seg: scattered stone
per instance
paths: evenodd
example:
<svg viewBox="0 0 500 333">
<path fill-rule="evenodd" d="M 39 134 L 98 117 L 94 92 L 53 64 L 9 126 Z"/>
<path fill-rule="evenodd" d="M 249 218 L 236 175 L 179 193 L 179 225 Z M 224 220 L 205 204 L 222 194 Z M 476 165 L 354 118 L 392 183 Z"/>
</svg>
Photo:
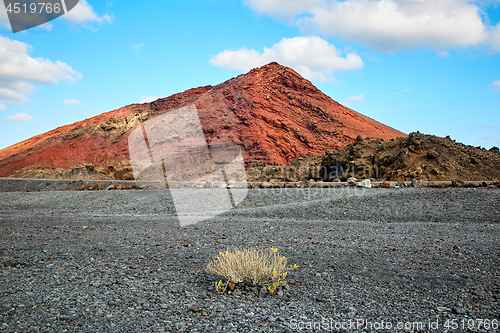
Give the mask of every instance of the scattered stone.
<svg viewBox="0 0 500 333">
<path fill-rule="evenodd" d="M 461 315 L 465 313 L 465 309 L 464 309 L 460 307 L 453 307 L 451 310 L 453 314 L 457 314 Z"/>
<path fill-rule="evenodd" d="M 201 307 L 191 307 L 189 310 L 194 313 L 198 313 L 203 311 L 203 308 Z"/>
<path fill-rule="evenodd" d="M 174 324 L 176 325 L 175 326 L 177 330 L 180 330 L 185 328 L 186 326 L 187 325 L 183 322 L 178 322 Z"/>
<path fill-rule="evenodd" d="M 308 188 L 309 186 L 309 184 L 307 180 L 303 180 L 299 182 L 299 187 L 302 188 Z"/>
<path fill-rule="evenodd" d="M 368 179 L 366 179 L 362 181 L 358 183 L 357 182 L 357 186 L 363 188 L 372 188 L 372 184 L 370 180 Z"/>
<path fill-rule="evenodd" d="M 38 201 L 25 200 L 18 219 L 3 213 L 0 233 L 3 252 L 0 258 L 0 310 L 9 326 L 0 331 L 23 332 L 36 325 L 44 332 L 80 331 L 90 323 L 95 332 L 131 330 L 144 331 L 227 332 L 286 331 L 291 319 L 304 315 L 310 322 L 331 317 L 334 321 L 352 318 L 391 318 L 394 322 L 419 321 L 438 315 L 443 321 L 471 314 L 473 318 L 497 318 L 500 287 L 493 265 L 498 246 L 498 226 L 495 220 L 499 194 L 489 189 L 411 189 L 368 192 L 362 196 L 334 196 L 324 192 L 324 202 L 331 210 L 323 214 L 312 201 L 307 211 L 290 205 L 291 212 L 283 210 L 267 212 L 264 221 L 240 219 L 238 210 L 227 218 L 216 219 L 185 228 L 179 228 L 174 224 L 158 228 L 158 220 L 128 223 L 137 219 L 105 219 L 106 210 L 115 211 L 117 205 L 126 212 L 122 199 L 131 194 L 129 202 L 151 203 L 151 210 L 133 211 L 137 215 L 156 214 L 164 193 L 120 193 L 119 198 L 108 193 L 70 193 L 72 198 L 104 196 L 102 211 L 97 201 L 74 200 L 83 211 L 65 215 L 57 202 L 48 202 L 33 212 L 30 208 L 40 206 Z M 254 244 L 265 248 L 277 246 L 290 262 L 300 264 L 300 269 L 289 271 L 288 278 L 297 281 L 279 287 L 271 297 L 268 292 L 259 299 L 260 289 L 248 281 L 237 283 L 231 296 L 214 292 L 214 283 L 220 279 L 204 274 L 199 268 L 211 257 L 231 246 L 245 247 Z M 246 202 L 254 205 L 290 203 L 290 198 L 254 189 Z M 14 211 L 26 193 L 10 193 L 2 197 L 2 211 Z M 318 221 L 301 228 L 282 228 L 281 221 L 300 217 L 304 221 Z M 360 223 L 331 223 L 333 212 L 349 212 L 348 218 L 340 216 L 338 220 L 360 220 Z M 450 307 L 452 311 L 437 312 L 437 306 Z M 58 216 L 56 223 L 50 225 L 51 215 Z M 68 194 L 56 192 L 56 201 Z M 187 248 L 182 245 L 192 241 L 195 247 Z M 312 190 L 311 194 L 321 194 L 320 190 Z M 122 286 L 116 285 L 117 279 L 124 282 Z M 477 212 L 485 213 L 475 220 Z M 191 308 L 203 308 L 198 313 Z M 270 234 L 269 224 L 275 227 Z"/>
<path fill-rule="evenodd" d="M 246 280 L 242 282 L 244 283 L 244 285 L 251 288 L 255 287 L 255 285 L 250 281 Z"/>
<path fill-rule="evenodd" d="M 452 310 L 446 307 L 437 307 L 437 311 L 440 312 L 448 312 Z"/>
</svg>

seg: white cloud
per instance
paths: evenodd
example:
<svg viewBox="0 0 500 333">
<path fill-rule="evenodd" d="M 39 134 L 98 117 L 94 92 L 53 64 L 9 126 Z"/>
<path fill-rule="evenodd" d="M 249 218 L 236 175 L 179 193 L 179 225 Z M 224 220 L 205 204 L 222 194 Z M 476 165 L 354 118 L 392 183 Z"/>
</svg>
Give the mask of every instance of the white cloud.
<svg viewBox="0 0 500 333">
<path fill-rule="evenodd" d="M 494 87 L 493 88 L 493 91 L 500 92 L 500 80 L 496 80 L 498 81 L 494 81 L 490 86 Z"/>
<path fill-rule="evenodd" d="M 0 99 L 8 103 L 19 103 L 27 100 L 25 95 L 34 89 L 32 83 L 56 84 L 60 81 L 65 81 L 75 85 L 82 77 L 82 74 L 74 70 L 68 65 L 60 61 L 52 62 L 51 60 L 40 58 L 32 58 L 28 54 L 32 48 L 27 44 L 0 36 Z"/>
<path fill-rule="evenodd" d="M 87 104 L 79 100 L 75 99 L 67 99 L 63 101 L 64 105 L 71 106 L 80 106 L 85 105 Z"/>
<path fill-rule="evenodd" d="M 496 27 L 491 31 L 490 36 L 488 42 L 489 42 L 490 50 L 494 53 L 499 53 L 500 51 L 500 23 L 498 23 Z"/>
<path fill-rule="evenodd" d="M 294 0 L 290 10 L 289 0 L 242 0 L 258 14 L 264 13 L 280 19 L 287 17 L 286 21 L 294 20 L 297 25 L 306 33 L 318 33 L 338 37 L 350 42 L 359 43 L 378 51 L 391 52 L 419 48 L 427 48 L 435 50 L 444 55 L 448 49 L 472 46 L 487 43 L 498 48 L 496 52 L 500 52 L 500 24 L 493 32 L 488 23 L 483 22 L 482 16 L 484 12 L 478 5 L 481 1 L 465 0 L 319 0 L 312 1 L 304 0 Z"/>
<path fill-rule="evenodd" d="M 481 138 L 481 142 L 486 144 L 487 145 L 492 144 L 496 144 L 500 143 L 500 140 L 498 138 L 490 136 L 491 137 L 483 137 Z"/>
<path fill-rule="evenodd" d="M 144 45 L 142 43 L 140 44 L 129 46 L 135 51 L 140 51 Z"/>
<path fill-rule="evenodd" d="M 139 101 L 140 104 L 145 103 L 149 103 L 154 101 L 160 98 L 153 96 L 149 95 L 149 96 L 142 95 L 142 97 Z"/>
<path fill-rule="evenodd" d="M 1 3 L 0 4 L 0 26 L 3 26 L 9 29 L 11 28 L 11 27 L 6 10 L 4 5 L 3 7 Z"/>
<path fill-rule="evenodd" d="M 2 111 L 6 109 L 5 104 L 4 106 L 1 102 L 0 105 L 0 111 Z"/>
<path fill-rule="evenodd" d="M 46 23 L 41 25 L 38 27 L 47 31 L 52 31 L 53 27 L 54 26 L 50 23 Z"/>
<path fill-rule="evenodd" d="M 80 0 L 76 6 L 62 17 L 69 21 L 73 23 L 80 24 L 87 24 L 96 22 L 99 23 L 106 22 L 110 23 L 113 19 L 107 14 L 100 16 L 95 12 L 92 6 L 88 4 L 87 0 Z"/>
<path fill-rule="evenodd" d="M 483 129 L 492 130 L 500 130 L 500 127 L 495 125 L 480 125 L 479 127 Z"/>
<path fill-rule="evenodd" d="M 342 104 L 349 107 L 356 107 L 361 105 L 359 104 L 365 100 L 363 93 L 360 94 L 355 96 L 348 97 L 341 101 L 341 105 Z"/>
<path fill-rule="evenodd" d="M 29 114 L 25 113 L 16 113 L 16 114 L 8 116 L 6 116 L 7 120 L 12 121 L 19 122 L 34 121 L 34 117 L 33 119 Z"/>
<path fill-rule="evenodd" d="M 24 95 L 33 91 L 34 87 L 30 84 L 25 82 L 14 82 L 10 81 L 4 82 L 3 77 L 0 81 L 0 100 L 3 100 L 8 103 L 18 103 L 26 101 L 29 101 Z"/>
<path fill-rule="evenodd" d="M 397 96 L 401 96 L 402 94 L 402 92 L 393 92 L 392 95 Z M 413 90 L 411 89 L 405 89 L 404 91 L 405 93 L 409 93 Z"/>
<path fill-rule="evenodd" d="M 312 25 L 320 31 L 327 34 L 341 37 L 353 42 L 360 43 L 380 51 L 394 51 L 424 47 L 442 51 L 452 47 L 460 47 L 479 44 L 487 38 L 487 31 L 482 21 L 478 7 L 462 0 L 409 0 L 405 1 L 391 0 L 349 0 L 342 2 L 332 2 L 329 6 L 313 9 L 313 17 L 301 19 L 301 24 L 305 27 Z"/>
<path fill-rule="evenodd" d="M 277 17 L 284 18 L 288 16 L 291 17 L 307 12 L 311 8 L 313 8 L 321 4 L 325 0 L 244 0 L 242 1 L 256 12 L 260 14 L 266 14 Z"/>
<path fill-rule="evenodd" d="M 284 38 L 278 43 L 269 48 L 264 48 L 263 54 L 257 51 L 244 48 L 232 51 L 226 50 L 220 53 L 211 59 L 210 63 L 216 66 L 226 68 L 247 71 L 253 68 L 275 61 L 281 64 L 292 68 L 308 79 L 314 79 L 323 81 L 328 80 L 332 80 L 334 71 L 357 69 L 362 68 L 364 64 L 360 56 L 354 53 L 349 53 L 344 57 L 342 57 L 341 51 L 325 40 L 316 36 L 304 37 Z"/>
</svg>

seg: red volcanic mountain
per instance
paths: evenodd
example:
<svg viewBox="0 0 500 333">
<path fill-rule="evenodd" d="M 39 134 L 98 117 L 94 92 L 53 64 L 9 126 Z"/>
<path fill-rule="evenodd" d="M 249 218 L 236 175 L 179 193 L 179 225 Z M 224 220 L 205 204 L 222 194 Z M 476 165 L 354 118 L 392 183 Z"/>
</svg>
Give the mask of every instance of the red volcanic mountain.
<svg viewBox="0 0 500 333">
<path fill-rule="evenodd" d="M 70 178 L 133 179 L 127 142 L 129 134 L 143 122 L 156 116 L 184 106 L 195 104 L 207 142 L 233 142 L 243 147 L 246 163 L 258 161 L 264 163 L 283 165 L 300 156 L 323 153 L 347 145 L 359 136 L 389 139 L 406 135 L 337 103 L 291 69 L 275 63 L 271 63 L 218 85 L 195 88 L 151 103 L 135 104 L 70 125 L 65 126 L 16 144 L 0 151 L 0 177 Z"/>
</svg>

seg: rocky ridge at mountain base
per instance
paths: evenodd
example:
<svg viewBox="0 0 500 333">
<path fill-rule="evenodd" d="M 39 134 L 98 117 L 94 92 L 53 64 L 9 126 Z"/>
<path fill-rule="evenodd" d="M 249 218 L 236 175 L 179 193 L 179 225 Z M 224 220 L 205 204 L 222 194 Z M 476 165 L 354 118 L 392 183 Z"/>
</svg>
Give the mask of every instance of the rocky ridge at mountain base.
<svg viewBox="0 0 500 333">
<path fill-rule="evenodd" d="M 495 147 L 489 150 L 483 148 L 468 146 L 457 142 L 448 137 L 444 138 L 423 134 L 416 132 L 404 137 L 388 140 L 358 137 L 356 141 L 342 148 L 320 155 L 310 155 L 297 158 L 285 166 L 265 165 L 251 167 L 247 172 L 250 181 L 273 182 L 324 181 L 328 182 L 337 181 L 347 182 L 348 178 L 397 181 L 410 181 L 414 179 L 425 181 L 500 181 L 500 151 Z"/>
</svg>

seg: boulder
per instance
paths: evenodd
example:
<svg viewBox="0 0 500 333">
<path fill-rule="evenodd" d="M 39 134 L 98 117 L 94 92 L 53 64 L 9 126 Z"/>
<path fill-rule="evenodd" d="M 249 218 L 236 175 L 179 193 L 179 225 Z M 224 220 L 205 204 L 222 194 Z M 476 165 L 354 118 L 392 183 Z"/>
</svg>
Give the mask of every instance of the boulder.
<svg viewBox="0 0 500 333">
<path fill-rule="evenodd" d="M 412 187 L 423 187 L 424 185 L 424 184 L 422 180 L 412 179 L 411 184 Z"/>
<path fill-rule="evenodd" d="M 429 150 L 426 155 L 428 159 L 435 159 L 439 157 L 439 153 L 434 150 Z"/>
<path fill-rule="evenodd" d="M 368 179 L 366 179 L 362 181 L 357 183 L 357 186 L 363 188 L 372 188 L 372 184 L 370 180 Z"/>
</svg>

